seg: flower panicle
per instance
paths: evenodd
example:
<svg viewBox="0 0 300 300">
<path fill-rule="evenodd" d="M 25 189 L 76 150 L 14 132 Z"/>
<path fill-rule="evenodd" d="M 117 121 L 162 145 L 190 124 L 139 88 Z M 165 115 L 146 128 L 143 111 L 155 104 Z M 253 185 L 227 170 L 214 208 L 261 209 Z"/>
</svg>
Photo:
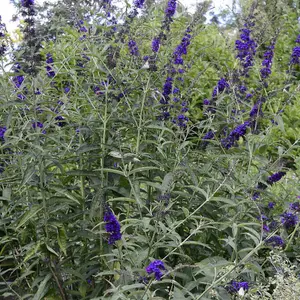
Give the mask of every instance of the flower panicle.
<svg viewBox="0 0 300 300">
<path fill-rule="evenodd" d="M 143 7 L 145 0 L 135 0 L 134 2 L 134 6 L 137 8 L 141 8 L 139 9 L 143 8 Z"/>
<path fill-rule="evenodd" d="M 274 41 L 267 49 L 267 51 L 263 54 L 264 58 L 261 65 L 262 65 L 262 67 L 260 71 L 262 78 L 265 79 L 269 77 L 272 72 L 271 70 L 273 57 L 274 55 Z"/>
<path fill-rule="evenodd" d="M 243 29 L 241 29 L 240 39 L 236 40 L 235 44 L 235 48 L 238 52 L 238 53 L 236 57 L 240 60 L 242 68 L 243 68 L 242 73 L 241 75 L 246 76 L 248 75 L 249 69 L 253 66 L 254 62 L 254 57 L 256 53 L 257 44 L 256 43 L 251 37 L 251 26 L 252 28 L 254 26 L 254 22 L 246 22 Z"/>
<path fill-rule="evenodd" d="M 177 3 L 177 1 L 175 0 L 169 0 L 166 8 L 165 11 L 166 18 L 171 19 L 174 15 L 176 11 Z"/>
<path fill-rule="evenodd" d="M 245 121 L 244 123 L 239 125 L 231 131 L 229 135 L 225 138 L 220 141 L 225 149 L 229 149 L 234 146 L 237 141 L 238 141 L 240 137 L 242 137 L 246 134 L 247 128 L 251 126 L 253 122 L 249 121 Z"/>
<path fill-rule="evenodd" d="M 273 248 L 278 247 L 283 247 L 285 243 L 284 242 L 282 238 L 278 235 L 275 235 L 265 240 L 265 243 L 268 245 L 272 246 Z"/>
<path fill-rule="evenodd" d="M 53 67 L 54 61 L 52 56 L 49 52 L 46 56 L 46 64 L 47 62 L 46 70 L 47 76 L 52 78 L 56 76 L 54 69 L 53 71 Z"/>
<path fill-rule="evenodd" d="M 137 45 L 135 41 L 131 39 L 130 41 L 129 39 L 128 46 L 129 50 L 131 55 L 134 56 L 138 56 L 139 54 L 139 50 Z"/>
<path fill-rule="evenodd" d="M 155 260 L 149 264 L 146 268 L 146 272 L 150 275 L 150 274 L 154 273 L 155 278 L 159 281 L 162 277 L 163 275 L 163 271 L 165 271 L 166 270 L 164 264 L 164 262 L 160 260 Z"/>
<path fill-rule="evenodd" d="M 121 227 L 116 217 L 113 213 L 109 207 L 105 212 L 104 217 L 104 221 L 106 222 L 105 227 L 106 231 L 109 235 L 108 244 L 114 244 L 114 243 L 122 238 L 122 235 L 120 231 Z"/>
</svg>

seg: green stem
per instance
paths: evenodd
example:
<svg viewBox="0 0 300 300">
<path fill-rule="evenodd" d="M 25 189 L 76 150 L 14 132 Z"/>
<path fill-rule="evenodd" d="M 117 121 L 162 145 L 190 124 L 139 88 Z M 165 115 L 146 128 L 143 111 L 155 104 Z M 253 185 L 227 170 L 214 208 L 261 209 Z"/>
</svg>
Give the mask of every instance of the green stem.
<svg viewBox="0 0 300 300">
<path fill-rule="evenodd" d="M 85 178 L 84 176 L 80 176 L 80 186 L 82 201 L 82 209 L 83 215 L 83 219 L 84 221 L 86 217 L 85 212 L 85 193 L 84 184 Z M 80 162 L 79 160 L 80 166 L 80 170 L 83 170 L 83 158 L 81 153 L 80 158 Z M 82 144 L 82 137 L 80 137 L 80 144 Z"/>
<path fill-rule="evenodd" d="M 140 115 L 138 127 L 137 142 L 136 149 L 136 153 L 138 156 L 140 144 L 140 139 L 142 126 L 143 116 L 143 112 L 146 98 L 149 87 L 149 85 L 151 77 L 149 76 L 146 87 L 144 91 L 144 93 L 142 101 Z"/>
<path fill-rule="evenodd" d="M 288 249 L 290 244 L 293 239 L 296 232 L 299 226 L 299 222 L 298 222 L 290 237 L 290 238 L 284 250 L 285 251 Z"/>
<path fill-rule="evenodd" d="M 44 167 L 42 159 L 40 161 L 39 172 L 40 170 L 40 187 L 42 196 L 43 206 L 44 220 L 45 230 L 47 241 L 49 237 L 47 222 L 48 222 L 47 204 L 46 201 L 46 197 L 44 187 Z"/>
</svg>

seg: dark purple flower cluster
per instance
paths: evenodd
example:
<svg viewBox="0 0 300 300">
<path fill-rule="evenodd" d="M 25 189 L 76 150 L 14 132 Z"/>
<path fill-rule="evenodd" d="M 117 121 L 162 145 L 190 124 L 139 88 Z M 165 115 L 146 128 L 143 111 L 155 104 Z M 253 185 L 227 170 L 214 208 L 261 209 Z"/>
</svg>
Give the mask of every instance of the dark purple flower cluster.
<svg viewBox="0 0 300 300">
<path fill-rule="evenodd" d="M 2 19 L 0 15 L 0 39 L 1 39 L 5 38 L 6 32 L 6 28 L 4 23 L 1 23 Z M 0 57 L 4 55 L 7 50 L 7 48 L 6 44 L 2 41 L 1 43 L 0 41 Z"/>
<path fill-rule="evenodd" d="M 300 64 L 300 47 L 298 46 L 296 47 L 294 47 L 293 50 L 290 61 L 290 64 L 297 65 L 295 64 Z"/>
<path fill-rule="evenodd" d="M 84 22 L 83 20 L 79 20 L 76 24 L 75 26 L 78 30 L 79 33 L 83 33 L 82 34 L 79 39 L 80 40 L 82 41 L 83 40 L 86 38 L 86 34 L 84 34 L 88 32 L 88 29 L 84 26 Z"/>
<path fill-rule="evenodd" d="M 186 116 L 182 114 L 179 114 L 176 119 L 173 119 L 173 123 L 178 125 L 180 127 L 186 127 L 187 123 L 189 120 L 190 119 Z"/>
<path fill-rule="evenodd" d="M 284 172 L 278 172 L 276 173 L 275 173 L 272 175 L 268 177 L 267 182 L 268 184 L 272 184 L 277 182 L 280 181 L 282 177 L 286 175 L 286 173 Z"/>
<path fill-rule="evenodd" d="M 291 203 L 289 207 L 290 207 L 290 209 L 295 211 L 300 212 L 300 203 L 298 202 L 294 202 L 296 203 Z"/>
<path fill-rule="evenodd" d="M 261 102 L 259 101 L 256 103 L 255 103 L 251 110 L 249 114 L 250 117 L 252 118 L 256 117 L 261 114 Z"/>
<path fill-rule="evenodd" d="M 163 94 L 162 92 L 163 98 L 161 98 L 160 103 L 163 104 L 168 104 L 169 96 L 172 92 L 173 78 L 171 77 L 167 77 L 165 83 L 163 87 Z"/>
<path fill-rule="evenodd" d="M 103 95 L 104 93 L 104 92 L 100 90 L 102 89 L 98 86 L 95 86 L 94 89 L 93 88 L 95 94 L 98 95 Z"/>
<path fill-rule="evenodd" d="M 230 293 L 238 293 L 240 289 L 244 289 L 242 290 L 247 291 L 249 290 L 249 286 L 248 282 L 241 282 L 235 281 L 231 281 L 229 285 L 226 286 L 227 291 Z"/>
<path fill-rule="evenodd" d="M 158 38 L 154 38 L 152 41 L 152 51 L 157 53 L 160 47 L 160 39 Z"/>
<path fill-rule="evenodd" d="M 80 32 L 84 32 L 84 33 L 88 32 L 87 28 L 85 26 L 81 26 L 79 30 Z"/>
<path fill-rule="evenodd" d="M 64 89 L 64 93 L 67 94 L 70 92 L 71 88 L 68 86 L 67 85 Z"/>
<path fill-rule="evenodd" d="M 174 54 L 174 64 L 177 65 L 183 64 L 183 60 L 182 55 L 186 55 L 187 53 L 187 48 L 190 44 L 191 36 L 189 33 L 190 31 L 188 28 L 183 38 L 182 39 L 181 43 L 177 46 L 173 54 Z"/>
<path fill-rule="evenodd" d="M 233 146 L 235 145 L 236 141 L 238 141 L 240 137 L 244 136 L 246 134 L 247 128 L 251 126 L 251 122 L 249 121 L 245 121 L 244 123 L 238 126 L 233 130 L 230 133 L 226 138 L 221 140 L 221 142 L 224 148 L 229 149 Z"/>
<path fill-rule="evenodd" d="M 135 0 L 134 2 L 134 6 L 138 8 L 142 8 L 144 4 L 145 0 Z"/>
<path fill-rule="evenodd" d="M 4 23 L 1 23 L 2 21 L 2 17 L 0 16 L 0 38 L 6 37 L 5 36 L 6 27 Z"/>
<path fill-rule="evenodd" d="M 12 78 L 12 80 L 14 83 L 16 88 L 20 88 L 24 80 L 24 76 L 22 75 L 17 75 Z M 21 69 L 21 67 L 19 63 L 15 63 L 12 69 L 15 73 L 19 73 Z"/>
<path fill-rule="evenodd" d="M 138 47 L 135 41 L 134 40 L 130 40 L 128 43 L 129 50 L 131 55 L 136 56 L 140 55 L 139 54 L 139 52 Z"/>
<path fill-rule="evenodd" d="M 265 243 L 270 245 L 274 248 L 275 247 L 282 247 L 284 246 L 284 242 L 282 238 L 280 236 L 276 235 L 275 235 L 271 237 L 270 238 L 265 240 Z"/>
<path fill-rule="evenodd" d="M 7 45 L 6 47 L 5 43 L 2 43 L 0 46 L 0 57 L 4 55 L 7 50 Z"/>
<path fill-rule="evenodd" d="M 165 269 L 164 263 L 160 260 L 155 260 L 149 264 L 146 268 L 146 272 L 150 275 L 150 274 L 154 273 L 156 280 L 161 280 L 161 278 L 163 275 L 162 271 L 166 270 Z"/>
<path fill-rule="evenodd" d="M 21 3 L 22 7 L 27 8 L 29 8 L 34 5 L 34 0 L 21 0 Z"/>
<path fill-rule="evenodd" d="M 268 204 L 268 208 L 271 209 L 273 209 L 275 207 L 275 203 L 273 202 L 269 202 Z"/>
<path fill-rule="evenodd" d="M 210 101 L 208 99 L 204 99 L 203 104 L 204 105 L 210 105 Z"/>
<path fill-rule="evenodd" d="M 43 123 L 39 122 L 33 122 L 32 124 L 32 128 L 36 129 L 37 128 L 43 128 Z"/>
<path fill-rule="evenodd" d="M 224 90 L 229 88 L 230 87 L 228 83 L 225 78 L 221 78 L 218 82 L 216 87 L 214 88 L 212 96 L 215 97 L 220 93 L 224 91 Z"/>
<path fill-rule="evenodd" d="M 260 192 L 256 191 L 255 191 L 252 196 L 252 200 L 256 200 L 259 199 L 260 195 Z"/>
<path fill-rule="evenodd" d="M 203 141 L 210 140 L 214 138 L 215 134 L 211 129 L 210 131 L 206 133 L 204 137 L 202 139 Z"/>
<path fill-rule="evenodd" d="M 272 45 L 268 47 L 268 49 L 264 54 L 264 59 L 262 63 L 263 68 L 260 71 L 262 78 L 268 78 L 271 73 L 272 60 L 274 55 L 274 44 L 272 44 Z"/>
<path fill-rule="evenodd" d="M 122 235 L 120 231 L 121 227 L 117 219 L 113 213 L 110 209 L 107 209 L 104 215 L 104 221 L 106 222 L 105 227 L 107 233 L 109 233 L 108 245 L 109 244 L 114 244 L 116 241 L 121 239 Z"/>
<path fill-rule="evenodd" d="M 253 94 L 252 93 L 248 93 L 246 96 L 246 100 L 248 100 L 252 98 L 253 96 Z"/>
<path fill-rule="evenodd" d="M 13 76 L 13 81 L 15 85 L 16 88 L 20 88 L 24 80 L 24 76 L 23 75 L 19 75 L 14 77 Z"/>
<path fill-rule="evenodd" d="M 292 53 L 290 61 L 290 64 L 294 65 L 299 64 L 300 64 L 300 48 L 299 46 L 295 46 L 297 47 L 294 47 Z M 295 42 L 298 44 L 300 44 L 300 36 L 299 34 Z"/>
<path fill-rule="evenodd" d="M 298 222 L 298 216 L 294 214 L 289 212 L 286 212 L 281 215 L 281 222 L 286 229 L 288 229 L 294 227 Z"/>
<path fill-rule="evenodd" d="M 256 52 L 257 45 L 254 40 L 250 38 L 251 32 L 251 27 L 255 25 L 252 22 L 244 24 L 245 29 L 244 27 L 241 31 L 240 38 L 240 40 L 236 40 L 235 45 L 235 49 L 239 51 L 236 57 L 241 61 L 241 64 L 243 68 L 242 76 L 246 76 L 251 66 L 253 66 L 254 61 L 254 57 Z"/>
<path fill-rule="evenodd" d="M 261 221 L 265 221 L 269 219 L 266 215 L 262 214 L 259 216 L 257 216 L 257 219 Z"/>
<path fill-rule="evenodd" d="M 247 90 L 247 87 L 243 85 L 239 86 L 239 89 L 240 93 L 244 94 Z"/>
<path fill-rule="evenodd" d="M 77 66 L 79 66 L 81 68 L 85 68 L 86 62 L 87 64 L 90 60 L 90 57 L 89 57 L 85 54 L 84 53 L 81 55 L 82 59 L 78 59 L 77 62 Z"/>
<path fill-rule="evenodd" d="M 167 6 L 167 8 L 165 10 L 165 14 L 167 18 L 172 18 L 174 15 L 176 11 L 176 8 L 177 4 L 176 0 L 169 0 Z"/>
<path fill-rule="evenodd" d="M 4 140 L 4 136 L 7 129 L 5 126 L 4 127 L 0 127 L 0 140 L 4 141 L 2 140 Z"/>
<path fill-rule="evenodd" d="M 61 116 L 57 116 L 56 118 L 55 116 L 55 120 L 59 122 L 56 122 L 56 125 L 60 127 L 62 127 L 66 125 L 65 118 Z"/>
<path fill-rule="evenodd" d="M 46 57 L 47 58 L 46 61 L 47 64 L 46 69 L 48 77 L 53 77 L 55 76 L 55 72 L 52 67 L 54 62 L 51 54 L 49 52 Z"/>
</svg>

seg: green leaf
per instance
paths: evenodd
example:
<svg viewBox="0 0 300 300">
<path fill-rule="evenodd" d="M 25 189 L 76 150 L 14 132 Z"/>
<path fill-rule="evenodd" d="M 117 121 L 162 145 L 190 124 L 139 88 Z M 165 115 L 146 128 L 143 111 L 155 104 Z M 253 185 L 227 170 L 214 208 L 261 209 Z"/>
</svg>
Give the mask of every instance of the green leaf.
<svg viewBox="0 0 300 300">
<path fill-rule="evenodd" d="M 137 168 L 131 171 L 130 171 L 128 175 L 131 175 L 139 172 L 143 172 L 151 170 L 159 170 L 159 168 L 158 167 L 154 167 L 148 166 L 150 167 L 143 167 Z"/>
<path fill-rule="evenodd" d="M 47 287 L 47 284 L 50 279 L 51 279 L 52 275 L 50 274 L 48 274 L 44 279 L 39 286 L 37 293 L 34 295 L 33 300 L 39 300 L 43 298 L 46 294 L 48 291 L 49 287 Z"/>
<path fill-rule="evenodd" d="M 32 218 L 40 211 L 44 208 L 38 205 L 34 205 L 36 206 L 32 206 L 29 211 L 28 211 L 24 214 L 23 215 L 16 228 L 16 230 L 17 230 Z"/>
<path fill-rule="evenodd" d="M 182 300 L 186 299 L 184 295 L 180 289 L 176 287 L 174 287 L 174 290 L 172 300 Z"/>
<path fill-rule="evenodd" d="M 60 187 L 54 186 L 52 184 L 51 188 L 62 195 L 66 196 L 69 199 L 80 205 L 80 202 L 73 194 L 66 190 Z"/>
<path fill-rule="evenodd" d="M 48 245 L 46 244 L 45 244 L 48 251 L 58 257 L 59 257 L 58 253 L 52 248 Z"/>
<path fill-rule="evenodd" d="M 35 247 L 32 247 L 27 253 L 24 259 L 24 263 L 25 262 L 30 259 L 33 255 L 35 255 L 38 250 L 40 247 L 40 242 L 36 243 Z"/>
<path fill-rule="evenodd" d="M 65 255 L 67 255 L 67 236 L 64 226 L 58 228 L 58 233 L 57 237 L 58 241 L 58 244 L 60 248 L 64 254 Z"/>
<path fill-rule="evenodd" d="M 162 193 L 165 193 L 169 191 L 173 182 L 173 179 L 174 177 L 172 172 L 168 173 L 164 176 L 164 177 L 163 181 L 161 185 L 161 189 Z"/>
</svg>

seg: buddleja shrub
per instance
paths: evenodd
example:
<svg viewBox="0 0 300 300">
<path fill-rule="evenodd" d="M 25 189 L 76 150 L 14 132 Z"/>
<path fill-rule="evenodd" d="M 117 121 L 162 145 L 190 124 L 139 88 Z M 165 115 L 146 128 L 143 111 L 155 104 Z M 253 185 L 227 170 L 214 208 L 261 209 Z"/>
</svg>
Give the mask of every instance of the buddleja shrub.
<svg viewBox="0 0 300 300">
<path fill-rule="evenodd" d="M 1 141 L 1 282 L 0 289 L 3 296 L 15 299 L 229 299 L 259 295 L 261 286 L 267 287 L 269 296 L 275 289 L 269 281 L 279 272 L 268 252 L 286 252 L 295 266 L 298 253 L 298 169 L 298 137 L 290 135 L 290 130 L 297 130 L 296 125 L 284 121 L 298 104 L 296 79 L 299 69 L 299 42 L 296 20 L 288 37 L 290 55 L 278 64 L 274 59 L 281 51 L 280 34 L 260 46 L 251 34 L 255 24 L 255 13 L 247 17 L 236 41 L 224 40 L 213 25 L 198 24 L 199 16 L 175 15 L 178 1 L 172 0 L 147 15 L 143 10 L 144 0 L 135 0 L 125 18 L 115 14 L 110 1 L 103 1 L 101 11 L 84 20 L 78 19 L 74 27 L 65 27 L 63 35 L 43 44 L 39 53 L 43 63 L 25 60 L 21 53 L 16 53 L 12 62 L 3 57 L 4 69 L 0 79 L 1 91 L 0 137 Z M 19 3 L 27 16 L 35 15 L 34 1 L 23 1 Z M 9 49 L 7 34 L 2 26 L 3 54 Z M 214 48 L 210 39 L 200 39 L 211 31 L 218 47 Z M 29 17 L 27 30 L 34 34 L 33 19 Z M 288 70 L 285 81 L 278 78 Z"/>
</svg>

